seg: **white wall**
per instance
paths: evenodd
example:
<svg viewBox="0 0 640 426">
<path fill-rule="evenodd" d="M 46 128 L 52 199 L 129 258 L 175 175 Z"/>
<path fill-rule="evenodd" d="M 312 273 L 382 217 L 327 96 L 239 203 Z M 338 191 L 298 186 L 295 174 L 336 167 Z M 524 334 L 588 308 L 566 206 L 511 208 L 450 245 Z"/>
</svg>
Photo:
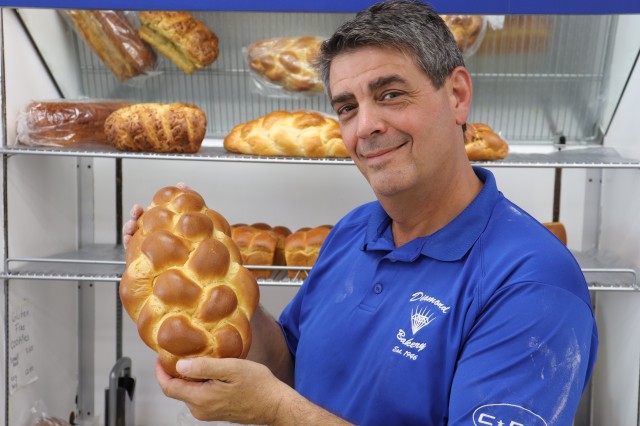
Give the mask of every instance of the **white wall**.
<svg viewBox="0 0 640 426">
<path fill-rule="evenodd" d="M 599 358 L 594 377 L 595 386 L 593 412 L 594 425 L 635 425 L 638 421 L 638 397 L 640 354 L 640 292 L 628 293 L 602 293 L 597 295 L 597 313 L 601 342 Z M 640 224 L 637 218 L 640 207 L 640 170 L 609 170 L 604 175 L 602 198 L 602 219 L 600 239 L 601 249 L 607 250 L 636 265 L 640 265 Z M 637 64 L 605 139 L 605 145 L 615 147 L 622 155 L 640 159 L 640 145 L 637 135 L 638 117 L 637 100 L 640 96 L 640 68 Z"/>
<path fill-rule="evenodd" d="M 24 330 L 10 329 L 10 341 L 24 334 L 33 342 L 33 350 L 27 355 L 24 350 L 20 352 L 20 361 L 8 374 L 18 377 L 26 367 L 34 367 L 36 381 L 18 388 L 9 397 L 9 425 L 19 425 L 21 420 L 38 401 L 51 413 L 67 419 L 74 409 L 77 381 L 77 352 L 76 283 L 16 280 L 9 283 L 9 308 L 29 311 L 28 319 L 21 324 L 11 321 L 10 326 L 24 326 Z M 74 158 L 47 158 L 39 156 L 14 156 L 8 159 L 9 238 L 10 256 L 43 256 L 75 248 L 76 234 L 76 167 Z M 9 140 L 15 135 L 15 122 L 18 110 L 31 99 L 50 98 L 57 97 L 56 90 L 46 76 L 44 69 L 12 11 L 4 9 L 3 16 L 6 91 L 7 133 Z"/>
</svg>

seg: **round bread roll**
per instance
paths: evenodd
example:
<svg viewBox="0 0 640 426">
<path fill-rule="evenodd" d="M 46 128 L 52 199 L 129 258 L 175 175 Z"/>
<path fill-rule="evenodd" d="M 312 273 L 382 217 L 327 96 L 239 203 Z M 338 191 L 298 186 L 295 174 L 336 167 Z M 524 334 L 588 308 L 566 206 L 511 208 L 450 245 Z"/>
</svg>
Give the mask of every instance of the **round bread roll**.
<svg viewBox="0 0 640 426">
<path fill-rule="evenodd" d="M 508 144 L 498 134 L 494 132 L 490 126 L 482 123 L 467 123 L 464 138 L 465 147 L 469 160 L 474 161 L 488 161 L 502 159 L 507 157 L 509 150 Z"/>
<path fill-rule="evenodd" d="M 278 242 L 278 235 L 268 229 L 262 229 L 251 226 L 238 224 L 233 226 L 231 237 L 238 247 L 242 258 L 243 264 L 248 265 L 263 265 L 270 266 L 274 265 L 275 256 Z M 271 275 L 271 270 L 267 269 L 250 269 L 256 279 L 261 278 L 269 278 Z"/>
<path fill-rule="evenodd" d="M 332 228 L 332 225 L 323 225 L 313 228 L 304 227 L 299 229 L 285 238 L 284 246 L 286 262 L 286 266 L 303 267 L 312 267 L 317 259 L 322 245 Z M 291 270 L 289 273 L 289 278 L 296 278 L 305 279 L 308 275 L 306 271 Z"/>
<path fill-rule="evenodd" d="M 206 207 L 204 200 L 196 191 L 165 187 L 156 192 L 150 205 L 138 220 L 138 229 L 129 242 L 126 252 L 126 269 L 120 284 L 120 296 L 124 308 L 137 325 L 140 337 L 149 347 L 158 352 L 161 365 L 166 372 L 175 377 L 180 377 L 175 368 L 176 361 L 182 358 L 206 356 L 219 358 L 228 357 L 245 358 L 251 343 L 250 320 L 259 302 L 259 290 L 253 275 L 241 265 L 241 258 L 238 248 L 226 232 L 230 232 L 229 224 L 222 215 Z"/>
</svg>

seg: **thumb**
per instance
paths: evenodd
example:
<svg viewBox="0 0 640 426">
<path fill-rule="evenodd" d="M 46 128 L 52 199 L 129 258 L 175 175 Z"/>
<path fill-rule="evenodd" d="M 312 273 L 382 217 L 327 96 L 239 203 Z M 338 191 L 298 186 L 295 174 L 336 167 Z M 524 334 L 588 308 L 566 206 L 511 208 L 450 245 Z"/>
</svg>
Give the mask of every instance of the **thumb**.
<svg viewBox="0 0 640 426">
<path fill-rule="evenodd" d="M 198 358 L 187 358 L 178 360 L 176 367 L 177 372 L 187 377 L 194 379 L 210 379 L 222 381 L 230 381 L 231 377 L 238 367 L 240 360 L 233 358 L 218 358 L 200 357 Z"/>
</svg>

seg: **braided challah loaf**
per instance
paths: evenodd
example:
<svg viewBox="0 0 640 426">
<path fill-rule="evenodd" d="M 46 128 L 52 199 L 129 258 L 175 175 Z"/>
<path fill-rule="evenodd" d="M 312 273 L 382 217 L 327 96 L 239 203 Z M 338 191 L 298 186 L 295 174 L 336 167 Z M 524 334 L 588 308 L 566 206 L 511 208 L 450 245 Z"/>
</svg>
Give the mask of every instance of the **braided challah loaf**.
<svg viewBox="0 0 640 426">
<path fill-rule="evenodd" d="M 175 365 L 179 359 L 198 356 L 246 358 L 251 342 L 250 320 L 259 302 L 259 292 L 257 284 L 251 273 L 241 265 L 240 253 L 228 234 L 231 228 L 223 216 L 207 208 L 201 196 L 194 191 L 167 186 L 156 193 L 149 207 L 138 220 L 138 229 L 130 241 L 126 251 L 126 269 L 120 284 L 120 297 L 127 312 L 137 325 L 140 336 L 147 345 L 158 353 L 161 364 L 166 372 L 178 378 Z"/>
<path fill-rule="evenodd" d="M 323 92 L 323 84 L 318 73 L 313 66 L 313 62 L 318 54 L 322 39 L 317 37 L 306 36 L 304 37 L 286 37 L 261 40 L 248 47 L 247 52 L 248 63 L 251 69 L 270 82 L 280 86 L 289 91 Z"/>
<path fill-rule="evenodd" d="M 290 112 L 286 111 L 275 111 L 252 121 L 238 125 L 230 132 L 224 140 L 224 148 L 230 151 L 244 154 L 268 156 L 284 156 L 318 158 L 331 157 L 348 157 L 349 155 L 342 139 L 338 123 L 334 120 L 315 112 L 303 111 Z"/>
<path fill-rule="evenodd" d="M 105 120 L 105 133 L 108 141 L 119 150 L 139 152 L 143 151 L 173 153 L 195 153 L 199 150 L 205 136 L 207 124 L 206 114 L 195 105 L 184 103 L 141 103 L 118 109 Z"/>
</svg>

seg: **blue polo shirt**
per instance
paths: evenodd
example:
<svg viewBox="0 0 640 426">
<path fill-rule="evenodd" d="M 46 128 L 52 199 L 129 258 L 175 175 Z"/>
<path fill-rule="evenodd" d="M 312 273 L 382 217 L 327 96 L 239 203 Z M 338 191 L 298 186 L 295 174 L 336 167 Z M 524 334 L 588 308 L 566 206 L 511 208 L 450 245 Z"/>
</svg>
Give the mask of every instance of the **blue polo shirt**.
<svg viewBox="0 0 640 426">
<path fill-rule="evenodd" d="M 358 425 L 570 425 L 596 358 L 597 333 L 586 282 L 577 262 L 563 244 L 541 224 L 497 191 L 494 176 L 485 169 L 473 168 L 484 184 L 480 193 L 458 217 L 435 233 L 394 248 L 389 217 L 377 201 L 355 208 L 337 224 L 327 238 L 312 271 L 279 320 L 295 362 L 295 390 L 308 399 Z"/>
</svg>

